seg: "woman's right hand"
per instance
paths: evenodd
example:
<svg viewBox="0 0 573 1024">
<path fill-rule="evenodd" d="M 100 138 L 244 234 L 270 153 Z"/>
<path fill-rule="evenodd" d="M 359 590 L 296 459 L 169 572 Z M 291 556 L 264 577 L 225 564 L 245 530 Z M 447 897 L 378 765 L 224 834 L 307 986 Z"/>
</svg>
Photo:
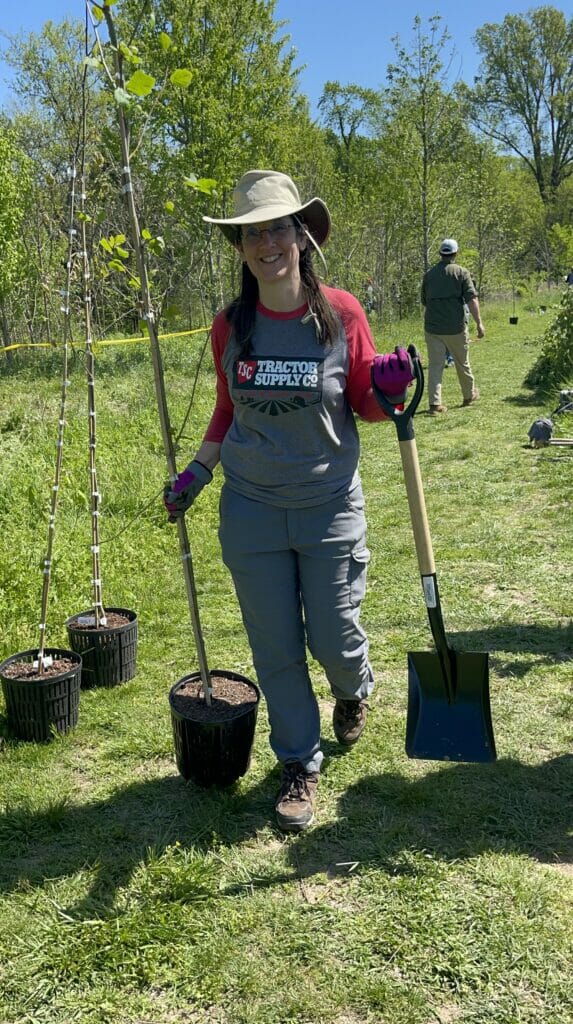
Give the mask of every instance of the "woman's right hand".
<svg viewBox="0 0 573 1024">
<path fill-rule="evenodd" d="M 165 486 L 163 497 L 164 504 L 169 514 L 169 522 L 174 522 L 183 515 L 192 505 L 200 492 L 206 484 L 211 482 L 213 475 L 210 470 L 197 460 L 193 460 L 177 477 L 175 481 Z"/>
</svg>

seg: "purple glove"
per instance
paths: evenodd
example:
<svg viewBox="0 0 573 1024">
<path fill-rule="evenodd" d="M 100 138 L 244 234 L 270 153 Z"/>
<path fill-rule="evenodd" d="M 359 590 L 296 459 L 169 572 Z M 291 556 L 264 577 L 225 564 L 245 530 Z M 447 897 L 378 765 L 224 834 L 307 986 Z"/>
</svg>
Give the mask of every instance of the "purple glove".
<svg viewBox="0 0 573 1024">
<path fill-rule="evenodd" d="M 167 484 L 164 489 L 163 500 L 166 508 L 169 513 L 169 521 L 173 522 L 184 514 L 187 509 L 191 507 L 195 499 L 206 484 L 212 480 L 212 472 L 195 459 L 177 477 L 173 484 Z"/>
<path fill-rule="evenodd" d="M 373 380 L 376 387 L 384 394 L 388 401 L 395 405 L 405 402 L 408 387 L 415 379 L 413 360 L 406 348 L 397 346 L 393 353 L 375 356 L 373 362 Z"/>
</svg>

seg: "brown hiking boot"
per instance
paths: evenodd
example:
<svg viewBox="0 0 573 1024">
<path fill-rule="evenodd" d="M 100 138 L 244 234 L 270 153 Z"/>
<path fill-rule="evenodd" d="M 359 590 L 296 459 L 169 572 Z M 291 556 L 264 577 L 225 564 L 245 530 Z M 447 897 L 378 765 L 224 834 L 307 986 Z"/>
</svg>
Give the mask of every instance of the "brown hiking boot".
<svg viewBox="0 0 573 1024">
<path fill-rule="evenodd" d="M 277 821 L 280 828 L 285 831 L 301 831 L 309 827 L 314 819 L 314 806 L 319 777 L 319 773 L 307 772 L 301 761 L 286 761 L 282 767 L 282 782 L 275 806 Z"/>
<path fill-rule="evenodd" d="M 362 734 L 366 721 L 368 706 L 365 700 L 347 700 L 337 698 L 333 712 L 333 728 L 337 739 L 342 745 L 350 746 L 356 743 Z"/>
<path fill-rule="evenodd" d="M 436 415 L 447 412 L 447 407 L 441 404 L 431 405 L 429 406 L 430 415 Z"/>
<path fill-rule="evenodd" d="M 469 406 L 479 399 L 480 395 L 479 394 L 479 390 L 476 389 L 469 398 L 463 399 L 462 407 L 467 407 Z"/>
</svg>

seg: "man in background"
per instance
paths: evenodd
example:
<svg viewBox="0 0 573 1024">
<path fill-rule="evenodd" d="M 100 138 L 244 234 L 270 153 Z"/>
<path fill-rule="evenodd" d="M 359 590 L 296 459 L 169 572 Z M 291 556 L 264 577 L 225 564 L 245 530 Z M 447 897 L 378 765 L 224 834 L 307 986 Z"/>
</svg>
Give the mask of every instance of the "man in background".
<svg viewBox="0 0 573 1024">
<path fill-rule="evenodd" d="M 421 288 L 421 301 L 425 308 L 424 322 L 425 336 L 428 353 L 428 391 L 430 414 L 435 415 L 448 411 L 441 401 L 442 379 L 446 353 L 451 353 L 462 392 L 464 408 L 473 404 L 479 397 L 469 360 L 468 311 L 476 322 L 478 339 L 483 338 L 485 331 L 481 318 L 477 293 L 468 270 L 459 265 L 456 260 L 459 249 L 456 239 L 448 238 L 443 240 L 440 247 L 440 261 L 429 269 L 424 276 Z"/>
</svg>

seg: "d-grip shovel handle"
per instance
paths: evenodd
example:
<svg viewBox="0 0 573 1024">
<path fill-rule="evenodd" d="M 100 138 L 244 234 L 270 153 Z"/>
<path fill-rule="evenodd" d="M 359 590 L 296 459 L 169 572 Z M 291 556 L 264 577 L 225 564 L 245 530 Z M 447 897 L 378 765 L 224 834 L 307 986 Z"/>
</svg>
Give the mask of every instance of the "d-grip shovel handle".
<svg viewBox="0 0 573 1024">
<path fill-rule="evenodd" d="M 433 553 L 417 451 L 413 422 L 413 417 L 421 399 L 424 387 L 424 373 L 416 346 L 410 345 L 407 350 L 412 359 L 415 377 L 415 391 L 410 403 L 401 411 L 391 404 L 375 383 L 372 370 L 371 377 L 373 392 L 379 404 L 396 425 L 402 464 L 418 562 L 430 626 L 442 667 L 443 679 L 448 701 L 452 703 L 455 697 L 455 675 L 454 660 L 447 642 L 443 621 Z"/>
</svg>

